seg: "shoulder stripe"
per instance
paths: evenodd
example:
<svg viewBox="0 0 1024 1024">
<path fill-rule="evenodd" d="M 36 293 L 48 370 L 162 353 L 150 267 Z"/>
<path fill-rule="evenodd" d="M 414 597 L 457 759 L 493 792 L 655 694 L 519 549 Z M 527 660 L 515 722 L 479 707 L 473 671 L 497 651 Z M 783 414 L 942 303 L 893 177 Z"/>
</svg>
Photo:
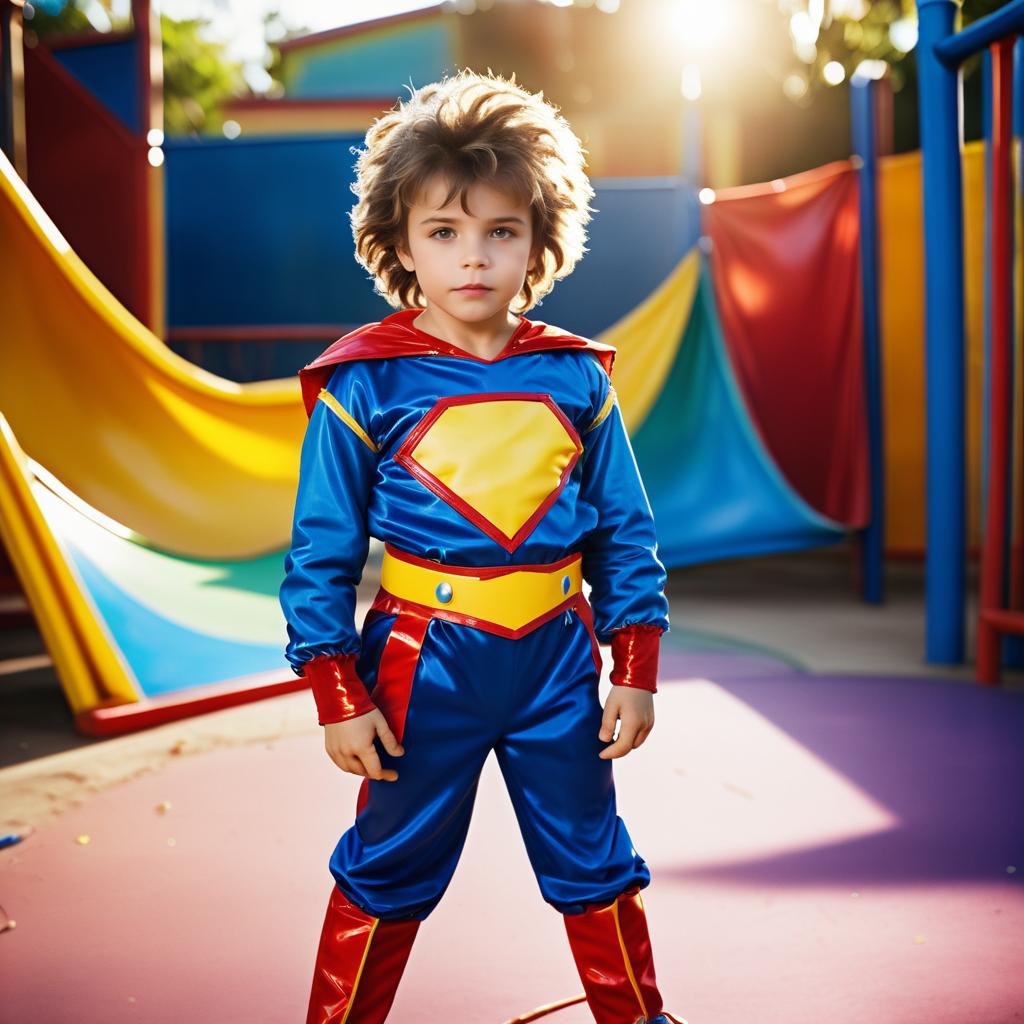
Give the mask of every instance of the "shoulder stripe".
<svg viewBox="0 0 1024 1024">
<path fill-rule="evenodd" d="M 597 427 L 607 417 L 616 401 L 616 393 L 613 386 L 609 383 L 609 389 L 605 400 L 600 411 L 583 433 L 587 433 Z"/>
<path fill-rule="evenodd" d="M 322 401 L 375 453 L 379 451 L 378 447 L 360 425 L 332 394 L 322 387 L 317 398 Z"/>
</svg>

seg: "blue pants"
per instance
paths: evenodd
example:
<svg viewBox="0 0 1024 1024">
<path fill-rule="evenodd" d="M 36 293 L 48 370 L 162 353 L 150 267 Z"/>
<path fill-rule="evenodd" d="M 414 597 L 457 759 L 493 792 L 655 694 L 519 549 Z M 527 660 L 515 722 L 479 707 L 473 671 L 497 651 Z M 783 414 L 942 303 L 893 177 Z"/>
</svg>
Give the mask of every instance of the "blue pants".
<svg viewBox="0 0 1024 1024">
<path fill-rule="evenodd" d="M 631 886 L 647 887 L 650 874 L 617 813 L 611 760 L 597 757 L 606 744 L 599 739 L 602 713 L 590 631 L 577 612 L 569 610 L 515 639 L 498 636 L 467 625 L 433 617 L 427 624 L 406 705 L 402 757 L 393 757 L 375 740 L 382 767 L 398 770 L 398 781 L 367 780 L 354 824 L 342 835 L 330 859 L 330 869 L 340 889 L 357 906 L 380 919 L 426 918 L 439 902 L 451 880 L 466 839 L 481 770 L 490 751 L 494 748 L 543 899 L 564 914 L 582 913 L 587 904 L 609 901 Z M 390 685 L 390 678 L 377 679 L 382 650 L 397 616 L 372 610 L 365 621 L 357 671 L 370 691 Z"/>
</svg>

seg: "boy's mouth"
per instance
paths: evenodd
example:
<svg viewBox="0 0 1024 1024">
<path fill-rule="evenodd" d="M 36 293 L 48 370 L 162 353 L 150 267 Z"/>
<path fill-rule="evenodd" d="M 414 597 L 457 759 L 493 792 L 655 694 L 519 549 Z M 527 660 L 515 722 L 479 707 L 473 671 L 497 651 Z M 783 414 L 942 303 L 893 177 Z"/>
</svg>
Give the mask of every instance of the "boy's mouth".
<svg viewBox="0 0 1024 1024">
<path fill-rule="evenodd" d="M 491 290 L 490 288 L 481 284 L 467 284 L 456 289 L 456 290 L 466 292 L 483 292 Z"/>
</svg>

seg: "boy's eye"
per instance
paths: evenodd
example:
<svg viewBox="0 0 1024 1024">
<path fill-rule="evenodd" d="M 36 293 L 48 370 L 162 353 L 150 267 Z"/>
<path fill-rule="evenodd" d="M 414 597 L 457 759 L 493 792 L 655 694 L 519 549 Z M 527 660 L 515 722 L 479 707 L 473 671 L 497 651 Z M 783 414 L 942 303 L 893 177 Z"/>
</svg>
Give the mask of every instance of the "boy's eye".
<svg viewBox="0 0 1024 1024">
<path fill-rule="evenodd" d="M 504 232 L 506 234 L 498 237 L 514 237 L 514 233 L 509 227 L 496 227 L 493 232 Z M 441 237 L 441 232 L 451 232 L 452 228 L 444 227 L 433 230 L 430 237 Z"/>
</svg>

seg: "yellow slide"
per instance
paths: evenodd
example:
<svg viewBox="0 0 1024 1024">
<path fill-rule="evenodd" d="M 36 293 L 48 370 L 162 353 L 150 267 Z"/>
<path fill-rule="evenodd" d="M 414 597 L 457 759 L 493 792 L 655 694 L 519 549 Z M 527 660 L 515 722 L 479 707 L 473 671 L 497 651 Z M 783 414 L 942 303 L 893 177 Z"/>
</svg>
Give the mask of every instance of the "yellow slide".
<svg viewBox="0 0 1024 1024">
<path fill-rule="evenodd" d="M 248 558 L 287 547 L 297 479 L 299 451 L 306 422 L 297 379 L 240 384 L 213 375 L 177 356 L 125 309 L 72 250 L 0 151 L 0 251 L 8 255 L 0 281 L 0 308 L 3 312 L 3 353 L 0 368 L 0 407 L 22 449 L 92 507 L 133 530 L 162 550 L 192 557 Z"/>
</svg>

